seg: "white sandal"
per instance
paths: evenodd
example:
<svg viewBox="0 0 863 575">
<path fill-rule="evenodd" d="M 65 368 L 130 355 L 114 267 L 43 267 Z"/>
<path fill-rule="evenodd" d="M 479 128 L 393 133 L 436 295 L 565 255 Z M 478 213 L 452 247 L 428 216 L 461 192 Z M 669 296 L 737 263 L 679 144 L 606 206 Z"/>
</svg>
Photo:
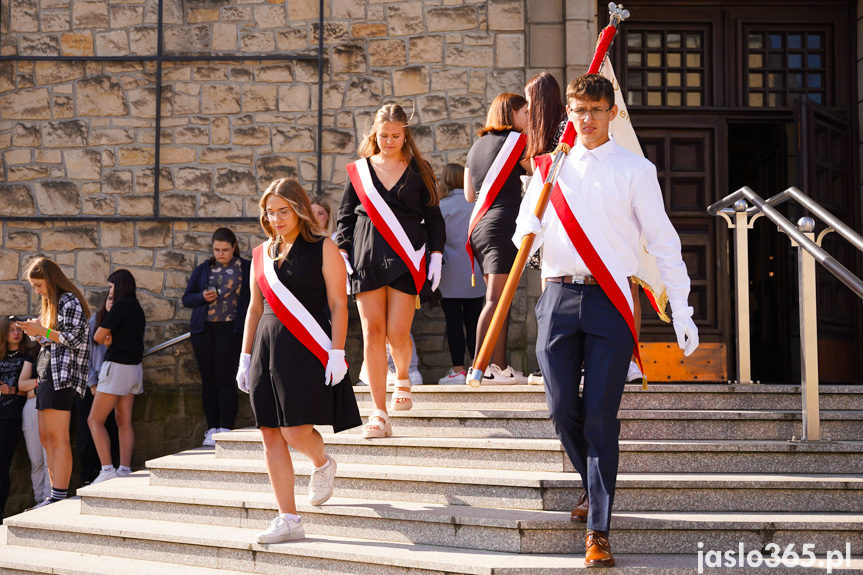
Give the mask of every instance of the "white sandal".
<svg viewBox="0 0 863 575">
<path fill-rule="evenodd" d="M 395 389 L 391 396 L 391 409 L 395 411 L 407 411 L 411 409 L 413 405 L 412 400 L 412 394 L 410 390 L 411 384 L 409 379 L 401 379 L 395 381 Z M 395 400 L 405 400 L 398 402 Z"/>
<path fill-rule="evenodd" d="M 376 409 L 370 417 L 367 423 L 363 426 L 362 435 L 363 439 L 384 438 L 392 435 L 392 427 L 387 412 L 383 410 Z M 377 418 L 380 421 L 372 421 Z"/>
</svg>

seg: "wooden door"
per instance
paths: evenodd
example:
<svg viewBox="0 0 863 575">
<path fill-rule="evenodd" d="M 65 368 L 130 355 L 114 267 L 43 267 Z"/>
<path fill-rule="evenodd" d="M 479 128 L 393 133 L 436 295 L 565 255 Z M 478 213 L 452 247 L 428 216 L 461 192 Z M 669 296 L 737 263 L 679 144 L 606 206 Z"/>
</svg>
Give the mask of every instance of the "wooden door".
<svg viewBox="0 0 863 575">
<path fill-rule="evenodd" d="M 858 229 L 855 215 L 858 211 L 858 200 L 855 191 L 851 154 L 853 143 L 848 119 L 809 99 L 800 98 L 795 109 L 798 131 L 797 166 L 801 190 L 854 229 Z M 850 290 L 821 266 L 817 266 L 818 329 L 819 351 L 819 376 L 823 382 L 850 383 L 858 381 L 860 343 L 857 328 L 860 310 L 860 301 Z M 847 268 L 859 275 L 857 249 L 833 232 L 825 237 L 822 247 Z"/>
</svg>

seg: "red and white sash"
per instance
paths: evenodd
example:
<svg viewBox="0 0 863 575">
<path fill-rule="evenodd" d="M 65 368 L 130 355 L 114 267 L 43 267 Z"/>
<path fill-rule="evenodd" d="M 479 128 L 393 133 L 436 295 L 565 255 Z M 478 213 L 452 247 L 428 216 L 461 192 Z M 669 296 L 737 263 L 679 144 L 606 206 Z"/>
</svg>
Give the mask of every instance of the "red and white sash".
<svg viewBox="0 0 863 575">
<path fill-rule="evenodd" d="M 632 296 L 628 281 L 614 250 L 589 210 L 583 202 L 569 202 L 561 189 L 560 181 L 557 181 L 551 193 L 550 201 L 571 242 L 595 279 L 627 323 L 634 340 L 634 348 L 633 353 L 642 372 L 644 373 L 634 321 Z M 544 155 L 536 158 L 537 168 L 545 181 L 552 162 L 552 155 Z"/>
<path fill-rule="evenodd" d="M 256 281 L 268 303 L 278 318 L 289 331 L 326 366 L 328 362 L 329 352 L 332 348 L 331 340 L 315 319 L 302 303 L 291 293 L 277 277 L 273 261 L 269 255 L 270 240 L 253 249 L 253 263 Z"/>
<path fill-rule="evenodd" d="M 374 187 L 368 163 L 365 158 L 346 165 L 347 172 L 354 189 L 373 224 L 388 244 L 404 262 L 407 266 L 414 280 L 417 292 L 419 295 L 426 280 L 425 244 L 418 249 L 414 249 L 412 244 L 401 224 L 378 190 Z"/>
<path fill-rule="evenodd" d="M 476 225 L 490 208 L 521 155 L 527 143 L 527 136 L 515 132 L 510 132 L 498 153 L 485 177 L 471 216 L 467 238 L 466 249 L 471 263 L 472 285 L 475 285 L 474 272 L 474 256 L 470 242 L 471 235 Z"/>
</svg>

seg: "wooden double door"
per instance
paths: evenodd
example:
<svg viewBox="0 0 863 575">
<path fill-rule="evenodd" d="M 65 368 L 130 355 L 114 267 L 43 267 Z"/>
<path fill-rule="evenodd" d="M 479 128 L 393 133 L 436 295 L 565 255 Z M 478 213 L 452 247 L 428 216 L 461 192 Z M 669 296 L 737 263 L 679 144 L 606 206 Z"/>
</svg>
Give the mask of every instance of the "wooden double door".
<svg viewBox="0 0 863 575">
<path fill-rule="evenodd" d="M 715 349 L 712 379 L 733 378 L 737 343 L 733 293 L 735 268 L 730 234 L 724 220 L 707 215 L 706 207 L 746 184 L 766 198 L 794 184 L 854 228 L 860 229 L 860 194 L 857 187 L 855 90 L 854 66 L 848 46 L 855 46 L 856 5 L 852 1 L 796 2 L 763 2 L 753 9 L 750 2 L 655 2 L 632 0 L 626 4 L 632 15 L 623 25 L 611 53 L 636 131 L 650 159 L 656 164 L 666 209 L 679 233 L 692 285 L 690 300 L 704 346 Z M 774 224 L 761 217 L 750 232 L 750 293 L 753 378 L 765 382 L 799 382 L 799 342 L 796 252 Z M 859 299 L 819 266 L 818 285 L 819 351 L 821 381 L 848 383 L 860 381 L 861 307 Z M 825 238 L 824 247 L 856 274 L 861 270 L 858 252 L 834 234 Z M 673 332 L 644 305 L 642 341 L 665 342 L 673 339 Z M 793 222 L 806 213 L 798 205 L 786 204 L 780 210 Z"/>
</svg>

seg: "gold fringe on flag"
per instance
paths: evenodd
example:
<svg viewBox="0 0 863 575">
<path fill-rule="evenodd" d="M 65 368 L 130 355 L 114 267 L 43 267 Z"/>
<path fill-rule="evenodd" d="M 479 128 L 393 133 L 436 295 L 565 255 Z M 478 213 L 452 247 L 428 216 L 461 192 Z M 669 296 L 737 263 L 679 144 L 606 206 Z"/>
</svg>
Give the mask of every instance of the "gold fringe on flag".
<svg viewBox="0 0 863 575">
<path fill-rule="evenodd" d="M 416 296 L 415 305 L 415 309 L 421 309 L 421 303 L 420 296 L 418 295 Z"/>
<path fill-rule="evenodd" d="M 663 289 L 662 293 L 658 295 L 656 293 L 650 285 L 634 275 L 631 278 L 632 283 L 637 284 L 650 294 L 656 303 L 658 309 L 656 309 L 658 316 L 666 323 L 671 323 L 671 318 L 668 316 L 666 311 L 669 299 L 666 291 Z"/>
</svg>

